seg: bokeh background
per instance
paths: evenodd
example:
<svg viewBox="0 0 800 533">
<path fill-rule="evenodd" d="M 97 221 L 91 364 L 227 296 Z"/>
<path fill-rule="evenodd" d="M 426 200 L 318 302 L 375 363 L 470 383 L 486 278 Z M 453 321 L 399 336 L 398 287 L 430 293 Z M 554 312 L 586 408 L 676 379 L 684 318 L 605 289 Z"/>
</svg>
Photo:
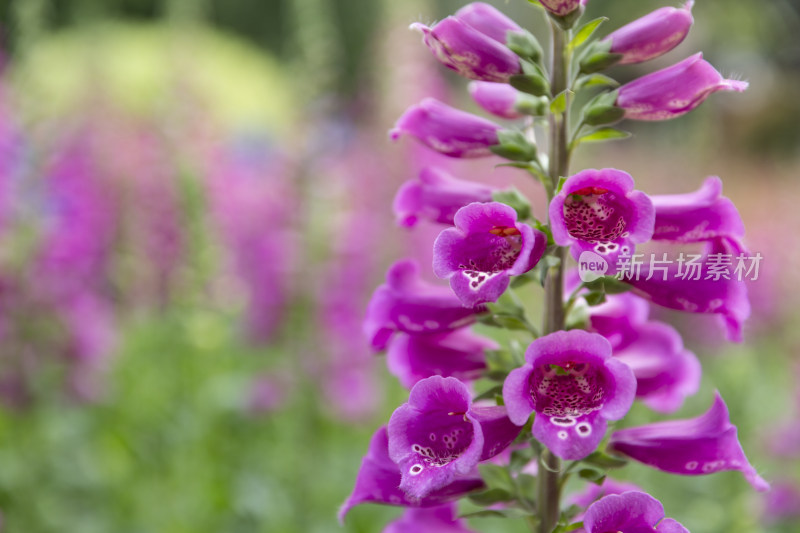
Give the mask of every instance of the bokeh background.
<svg viewBox="0 0 800 533">
<path fill-rule="evenodd" d="M 496 161 L 445 161 L 406 140 L 390 144 L 386 132 L 405 107 L 430 94 L 478 113 L 461 80 L 436 64 L 408 24 L 438 20 L 466 3 L 456 0 L 3 0 L 0 4 L 0 509 L 3 531 L 14 533 L 267 533 L 377 532 L 401 510 L 367 505 L 354 509 L 341 529 L 334 514 L 350 491 L 370 434 L 408 394 L 387 371 L 382 356 L 370 353 L 359 331 L 365 305 L 391 261 L 410 256 L 426 263 L 437 228 L 422 224 L 411 232 L 396 227 L 390 206 L 397 187 L 428 163 L 442 164 L 461 177 L 520 188 L 532 197 L 538 214 L 544 211 L 543 191 L 515 169 L 495 169 Z M 694 533 L 795 532 L 800 530 L 800 311 L 800 179 L 800 4 L 795 0 L 697 0 L 692 34 L 675 51 L 653 63 L 614 70 L 622 82 L 700 51 L 726 75 L 750 80 L 744 95 L 718 94 L 690 115 L 668 123 L 625 124 L 635 138 L 585 150 L 572 168 L 614 166 L 632 173 L 639 188 L 655 194 L 694 191 L 708 174 L 719 174 L 748 227 L 747 244 L 764 256 L 759 280 L 750 286 L 754 310 L 743 345 L 727 345 L 712 318 L 669 314 L 704 365 L 703 389 L 674 416 L 695 417 L 710 405 L 714 388 L 723 394 L 750 460 L 776 489 L 767 495 L 754 494 L 737 472 L 698 478 L 673 477 L 633 465 L 620 474 L 644 487 Z M 648 0 L 592 0 L 588 16 L 609 15 L 608 31 L 665 4 Z M 541 17 L 525 0 L 497 0 L 492 3 L 533 31 L 543 28 Z M 522 526 L 486 518 L 471 522 L 476 531 L 524 531 Z M 637 405 L 625 425 L 664 419 Z M 529 305 L 536 308 L 540 295 L 530 289 Z"/>
</svg>

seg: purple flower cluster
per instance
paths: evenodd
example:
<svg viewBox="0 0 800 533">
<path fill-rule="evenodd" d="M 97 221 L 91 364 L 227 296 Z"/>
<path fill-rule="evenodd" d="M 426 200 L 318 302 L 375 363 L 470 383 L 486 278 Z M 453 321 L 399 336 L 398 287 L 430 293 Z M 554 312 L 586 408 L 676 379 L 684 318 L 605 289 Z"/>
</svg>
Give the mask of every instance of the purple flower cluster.
<svg viewBox="0 0 800 533">
<path fill-rule="evenodd" d="M 534 472 L 539 479 L 539 498 L 548 498 L 547 478 L 566 480 L 570 470 L 558 470 L 561 459 L 607 468 L 627 457 L 666 472 L 691 476 L 737 469 L 757 491 L 770 487 L 747 460 L 720 395 L 702 417 L 617 429 L 608 436 L 609 424 L 624 419 L 636 398 L 656 412 L 673 413 L 700 388 L 701 365 L 674 327 L 650 317 L 651 304 L 689 312 L 720 315 L 731 340 L 739 341 L 750 308 L 744 284 L 730 279 L 683 279 L 676 270 L 643 265 L 637 277 L 627 270 L 641 245 L 703 248 L 697 259 L 701 267 L 725 252 L 744 254 L 744 226 L 735 205 L 722 194 L 721 179 L 709 177 L 696 193 L 651 196 L 637 189 L 632 175 L 616 168 L 586 169 L 569 175 L 569 155 L 585 136 L 595 141 L 622 136 L 609 125 L 620 119 L 665 120 L 692 111 L 716 90 L 743 91 L 747 83 L 725 79 L 698 54 L 611 91 L 607 77 L 588 78 L 611 65 L 640 63 L 664 55 L 683 41 L 693 23 L 691 0 L 680 8 L 661 8 L 597 40 L 581 30 L 569 47 L 576 55 L 577 84 L 548 76 L 535 38 L 490 5 L 475 2 L 431 27 L 413 24 L 438 62 L 471 80 L 468 90 L 480 108 L 500 119 L 525 121 L 506 127 L 428 97 L 407 109 L 390 133 L 393 140 L 407 134 L 429 149 L 450 158 L 504 157 L 539 179 L 548 195 L 547 220 L 538 220 L 520 193 L 453 177 L 443 166 L 427 165 L 395 195 L 394 210 L 399 225 L 410 229 L 422 221 L 446 226 L 432 244 L 432 274 L 449 282 L 449 288 L 426 279 L 427 270 L 411 259 L 396 261 L 369 301 L 362 329 L 374 351 L 386 351 L 389 370 L 411 391 L 408 402 L 395 410 L 386 428 L 376 433 L 341 517 L 356 503 L 377 502 L 412 508 L 386 531 L 442 529 L 467 531 L 454 516 L 451 502 L 472 491 L 489 489 L 472 500 L 531 511 L 519 477 Z M 689 530 L 666 515 L 660 502 L 637 487 L 607 480 L 600 488 L 575 498 L 584 533 L 683 533 Z M 585 0 L 540 1 L 561 41 L 583 12 Z M 514 289 L 531 281 L 541 282 L 547 295 L 543 335 L 527 319 L 528 306 Z M 586 103 L 569 142 L 571 93 L 581 91 L 580 83 L 604 85 L 604 92 Z M 530 334 L 524 354 L 516 339 L 495 342 L 470 329 L 478 323 Z M 547 114 L 552 131 L 548 159 L 538 156 L 536 120 Z M 493 458 L 513 481 L 499 489 L 478 465 Z M 525 440 L 536 440 L 537 467 L 518 465 Z M 579 280 L 567 279 L 568 296 L 563 293 L 566 247 L 577 262 Z M 485 377 L 496 385 L 474 399 L 469 383 Z M 544 524 L 547 502 L 535 501 Z M 592 279 L 583 278 L 585 264 L 592 265 Z"/>
</svg>

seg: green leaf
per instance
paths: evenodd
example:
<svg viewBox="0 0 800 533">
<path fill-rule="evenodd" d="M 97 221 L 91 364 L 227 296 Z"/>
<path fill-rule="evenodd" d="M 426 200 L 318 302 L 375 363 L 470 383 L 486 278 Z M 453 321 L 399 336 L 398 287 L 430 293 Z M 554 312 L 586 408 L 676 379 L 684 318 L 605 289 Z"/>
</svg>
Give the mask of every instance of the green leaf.
<svg viewBox="0 0 800 533">
<path fill-rule="evenodd" d="M 592 73 L 601 71 L 609 68 L 614 65 L 622 59 L 623 55 L 605 52 L 595 52 L 580 60 L 580 71 L 583 73 Z"/>
<path fill-rule="evenodd" d="M 578 139 L 576 144 L 588 142 L 603 142 L 607 141 L 625 139 L 630 137 L 632 133 L 609 127 L 604 127 L 595 130 L 587 134 L 582 136 Z"/>
<path fill-rule="evenodd" d="M 549 95 L 550 91 L 549 83 L 545 77 L 537 73 L 530 73 L 528 74 L 518 74 L 510 77 L 509 82 L 511 86 L 520 91 L 536 96 L 544 96 Z"/>
<path fill-rule="evenodd" d="M 543 58 L 543 50 L 536 37 L 527 30 L 517 31 L 509 30 L 506 34 L 506 46 L 521 58 L 537 63 Z"/>
<path fill-rule="evenodd" d="M 562 175 L 559 179 L 555 192 L 555 194 L 558 194 L 562 189 L 565 182 L 567 178 L 563 176 Z"/>
<path fill-rule="evenodd" d="M 502 466 L 490 463 L 483 463 L 478 465 L 478 467 L 481 477 L 489 488 L 497 488 L 505 490 L 512 493 L 514 489 L 514 482 L 508 470 Z"/>
<path fill-rule="evenodd" d="M 490 147 L 491 151 L 497 155 L 515 161 L 530 161 L 536 159 L 537 153 L 536 146 L 528 141 L 521 132 L 514 130 L 499 130 L 498 137 L 499 144 Z"/>
<path fill-rule="evenodd" d="M 606 473 L 604 471 L 591 468 L 587 468 L 579 470 L 578 474 L 581 478 L 592 482 L 598 485 L 602 484 L 606 477 Z"/>
<path fill-rule="evenodd" d="M 525 220 L 531 216 L 531 206 L 528 200 L 519 190 L 514 187 L 513 188 L 497 191 L 495 191 L 492 196 L 494 201 L 503 203 L 513 208 L 516 212 L 519 220 Z"/>
<path fill-rule="evenodd" d="M 584 112 L 583 122 L 588 125 L 593 126 L 598 126 L 615 123 L 622 119 L 625 113 L 624 109 L 614 106 L 607 106 L 599 105 L 590 108 Z"/>
<path fill-rule="evenodd" d="M 594 87 L 606 87 L 617 88 L 620 84 L 614 79 L 602 74 L 594 73 L 595 74 L 584 75 L 579 77 L 574 88 L 577 90 Z"/>
<path fill-rule="evenodd" d="M 500 327 L 505 329 L 514 330 L 525 331 L 530 330 L 528 326 L 523 320 L 519 318 L 514 316 L 504 315 L 495 315 L 494 319 L 496 324 Z"/>
<path fill-rule="evenodd" d="M 514 105 L 514 109 L 518 112 L 526 115 L 535 116 L 544 116 L 547 109 L 547 98 L 534 96 L 520 92 L 517 93 Z"/>
<path fill-rule="evenodd" d="M 513 471 L 518 472 L 533 460 L 533 451 L 528 447 L 523 448 L 512 451 L 509 460 L 509 468 Z M 517 480 L 519 483 L 519 477 L 526 474 L 518 474 Z"/>
<path fill-rule="evenodd" d="M 487 509 L 460 515 L 459 518 L 498 518 L 521 519 L 532 515 L 531 512 L 516 508 L 509 508 L 507 509 Z"/>
<path fill-rule="evenodd" d="M 589 306 L 596 306 L 601 304 L 606 301 L 605 293 L 601 291 L 591 292 L 583 296 L 585 300 Z"/>
<path fill-rule="evenodd" d="M 579 28 L 574 37 L 568 45 L 569 50 L 574 50 L 586 42 L 603 23 L 610 19 L 606 17 L 601 17 L 588 22 Z"/>
<path fill-rule="evenodd" d="M 583 528 L 584 525 L 582 521 L 577 523 L 566 525 L 562 525 L 556 528 L 552 533 L 567 533 L 578 529 Z"/>
<path fill-rule="evenodd" d="M 632 287 L 613 276 L 603 276 L 590 282 L 586 282 L 582 285 L 591 291 L 601 291 L 607 294 L 619 294 L 630 291 Z"/>
<path fill-rule="evenodd" d="M 582 462 L 588 464 L 606 469 L 616 469 L 621 468 L 627 465 L 628 461 L 620 457 L 610 455 L 601 451 L 597 451 L 582 459 Z"/>
<path fill-rule="evenodd" d="M 475 504 L 485 506 L 492 505 L 499 502 L 506 502 L 514 500 L 514 495 L 510 492 L 502 489 L 494 488 L 482 492 L 471 494 L 467 497 Z"/>
<path fill-rule="evenodd" d="M 572 96 L 572 91 L 566 90 L 558 94 L 552 101 L 550 105 L 550 109 L 551 113 L 558 115 L 562 115 L 566 111 L 568 103 L 567 104 L 568 97 Z"/>
</svg>

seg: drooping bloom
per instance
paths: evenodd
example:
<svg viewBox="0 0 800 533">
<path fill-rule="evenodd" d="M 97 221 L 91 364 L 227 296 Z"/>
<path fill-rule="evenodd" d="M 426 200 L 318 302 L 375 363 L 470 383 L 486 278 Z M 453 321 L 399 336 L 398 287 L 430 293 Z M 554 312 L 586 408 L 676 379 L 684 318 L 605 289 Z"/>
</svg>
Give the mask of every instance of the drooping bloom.
<svg viewBox="0 0 800 533">
<path fill-rule="evenodd" d="M 473 323 L 476 319 L 475 314 L 483 311 L 482 308 L 465 308 L 449 288 L 433 285 L 422 280 L 419 275 L 419 265 L 413 260 L 401 260 L 392 265 L 387 273 L 387 283 L 378 287 L 375 291 L 368 305 L 364 325 L 364 331 L 374 350 L 384 350 L 394 332 L 399 331 L 412 334 L 437 333 L 455 330 Z"/>
<path fill-rule="evenodd" d="M 409 227 L 416 225 L 420 218 L 444 224 L 452 224 L 456 212 L 462 207 L 473 202 L 488 202 L 492 200 L 493 188 L 487 185 L 475 182 L 463 180 L 453 177 L 443 170 L 435 167 L 425 167 L 420 171 L 418 180 L 410 180 L 403 184 L 395 196 L 393 208 L 399 225 Z"/>
<path fill-rule="evenodd" d="M 564 16 L 570 14 L 581 6 L 586 4 L 588 0 L 540 0 L 540 2 L 546 10 L 558 16 Z"/>
<path fill-rule="evenodd" d="M 738 280 L 735 271 L 738 262 L 736 258 L 743 253 L 736 240 L 718 238 L 709 241 L 704 252 L 694 256 L 680 257 L 666 266 L 664 272 L 656 272 L 656 268 L 651 265 L 641 265 L 640 271 L 627 269 L 623 279 L 634 288 L 634 292 L 656 304 L 667 308 L 694 313 L 709 314 L 716 314 L 720 316 L 729 339 L 736 342 L 741 342 L 743 325 L 750 314 L 750 304 L 748 299 L 746 283 Z"/>
<path fill-rule="evenodd" d="M 524 115 L 516 110 L 515 106 L 519 92 L 508 84 L 479 81 L 469 82 L 468 89 L 473 99 L 481 108 L 494 115 L 508 119 L 517 119 Z"/>
<path fill-rule="evenodd" d="M 391 138 L 396 140 L 403 134 L 409 134 L 430 148 L 450 157 L 461 158 L 483 157 L 491 155 L 490 146 L 498 144 L 498 132 L 502 127 L 486 119 L 449 106 L 433 98 L 425 98 L 418 104 L 409 107 L 399 119 L 390 133 Z"/>
<path fill-rule="evenodd" d="M 599 255 L 613 268 L 619 255 L 631 253 L 635 244 L 646 242 L 652 237 L 655 213 L 652 201 L 645 193 L 633 189 L 634 181 L 630 175 L 617 169 L 608 168 L 599 170 L 588 169 L 571 176 L 564 182 L 561 190 L 550 203 L 549 212 L 554 242 L 562 246 L 570 246 L 573 255 L 577 260 L 583 251 L 590 251 Z"/>
<path fill-rule="evenodd" d="M 600 335 L 580 330 L 555 332 L 535 340 L 525 352 L 525 365 L 510 372 L 503 386 L 503 398 L 511 420 L 518 425 L 523 426 L 532 412 L 536 412 L 533 427 L 533 436 L 541 441 L 556 455 L 564 459 L 577 460 L 589 455 L 604 437 L 608 420 L 620 420 L 632 405 L 636 388 L 636 379 L 628 366 L 611 356 L 611 344 Z"/>
<path fill-rule="evenodd" d="M 611 531 L 619 533 L 690 533 L 687 529 L 674 519 L 666 518 L 663 506 L 659 501 L 646 493 L 633 491 L 615 495 L 608 495 L 594 503 L 587 509 L 583 522 L 586 533 L 606 533 Z"/>
<path fill-rule="evenodd" d="M 744 236 L 745 228 L 738 210 L 729 198 L 722 196 L 722 182 L 718 176 L 711 176 L 706 179 L 700 189 L 692 193 L 665 195 L 652 195 L 651 199 L 655 207 L 655 225 L 653 240 L 664 240 L 682 243 L 702 242 L 717 238 L 726 238 L 738 240 Z"/>
<path fill-rule="evenodd" d="M 388 426 L 389 456 L 400 468 L 402 479 L 400 487 L 410 498 L 423 498 L 465 476 L 469 476 L 478 462 L 495 456 L 507 447 L 521 430 L 509 420 L 505 408 L 500 406 L 478 407 L 472 405 L 470 393 L 466 386 L 457 379 L 450 377 L 433 376 L 418 382 L 411 391 L 408 403 L 401 406 L 393 413 Z"/>
<path fill-rule="evenodd" d="M 519 26 L 492 6 L 484 3 L 473 3 L 461 9 L 453 16 L 448 17 L 431 27 L 418 23 L 411 24 L 411 28 L 423 32 L 423 41 L 440 63 L 464 76 L 471 79 L 498 82 L 506 82 L 511 76 L 521 72 L 520 59 L 505 45 L 507 31 L 522 31 Z"/>
<path fill-rule="evenodd" d="M 662 412 L 672 412 L 681 406 L 685 398 L 696 393 L 699 388 L 702 369 L 699 362 L 693 353 L 685 349 L 680 334 L 672 327 L 660 321 L 648 321 L 649 303 L 632 294 L 607 295 L 607 302 L 589 309 L 590 328 L 606 337 L 612 345 L 614 357 L 624 362 L 632 369 L 637 380 L 636 396 L 652 409 Z"/>
<path fill-rule="evenodd" d="M 547 236 L 526 224 L 517 222 L 517 215 L 514 209 L 502 203 L 492 202 L 488 203 L 473 203 L 460 209 L 454 217 L 455 227 L 444 230 L 434 242 L 433 270 L 438 277 L 449 279 L 452 289 L 465 306 L 471 307 L 483 303 L 496 301 L 508 287 L 510 277 L 527 272 L 537 264 L 546 247 Z"/>
<path fill-rule="evenodd" d="M 410 508 L 398 519 L 388 524 L 382 533 L 474 533 L 473 530 L 468 529 L 463 520 L 457 518 L 455 504 L 448 504 L 443 506 L 428 508 Z"/>
<path fill-rule="evenodd" d="M 612 43 L 609 52 L 623 55 L 618 64 L 630 64 L 643 62 L 660 56 L 670 51 L 683 41 L 693 24 L 693 18 L 691 12 L 693 0 L 689 0 L 682 8 L 664 7 L 656 10 L 622 27 L 608 35 L 604 40 Z"/>
<path fill-rule="evenodd" d="M 434 507 L 459 498 L 465 494 L 483 488 L 484 484 L 478 474 L 459 479 L 437 490 L 431 491 L 425 498 L 413 499 L 400 489 L 401 477 L 399 467 L 389 458 L 387 429 L 384 425 L 376 431 L 371 440 L 367 454 L 363 459 L 353 490 L 339 511 L 339 519 L 341 523 L 351 508 L 362 503 L 373 503 L 419 507 Z"/>
<path fill-rule="evenodd" d="M 629 119 L 650 121 L 665 120 L 683 115 L 696 108 L 711 94 L 718 91 L 730 91 L 743 92 L 748 86 L 747 82 L 728 79 L 724 79 L 714 67 L 702 58 L 702 53 L 698 53 L 674 65 L 644 76 L 620 87 L 616 105 L 625 110 L 625 118 Z"/>
<path fill-rule="evenodd" d="M 466 327 L 452 332 L 415 335 L 399 333 L 391 340 L 387 352 L 387 365 L 390 372 L 398 378 L 403 386 L 410 388 L 420 380 L 434 375 L 451 376 L 463 381 L 478 379 L 486 366 L 486 350 L 499 349 L 499 345 L 491 339 L 476 334 Z"/>
<path fill-rule="evenodd" d="M 647 465 L 666 472 L 684 475 L 704 475 L 726 470 L 737 470 L 742 472 L 746 480 L 758 491 L 764 491 L 770 489 L 768 483 L 760 477 L 748 461 L 737 438 L 737 429 L 730 421 L 728 410 L 720 395 L 716 392 L 713 404 L 707 412 L 697 418 L 662 422 L 619 430 L 611 435 L 609 449 L 628 456 Z"/>
</svg>

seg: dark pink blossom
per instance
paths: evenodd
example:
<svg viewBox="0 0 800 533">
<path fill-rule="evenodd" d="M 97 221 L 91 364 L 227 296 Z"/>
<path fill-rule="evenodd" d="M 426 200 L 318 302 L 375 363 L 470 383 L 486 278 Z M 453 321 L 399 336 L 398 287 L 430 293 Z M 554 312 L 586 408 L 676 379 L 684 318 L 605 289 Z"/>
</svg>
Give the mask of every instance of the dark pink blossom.
<svg viewBox="0 0 800 533">
<path fill-rule="evenodd" d="M 438 167 L 425 167 L 420 172 L 417 180 L 410 180 L 404 183 L 398 191 L 394 199 L 393 209 L 399 225 L 407 227 L 415 226 L 420 219 L 452 225 L 455 214 L 459 209 L 472 202 L 488 202 L 492 200 L 493 187 L 475 182 L 457 179 Z"/>
<path fill-rule="evenodd" d="M 625 118 L 646 121 L 667 120 L 688 113 L 697 107 L 711 94 L 718 91 L 730 91 L 743 92 L 748 86 L 748 82 L 725 79 L 711 65 L 702 58 L 702 53 L 698 53 L 674 65 L 644 76 L 620 87 L 616 105 L 625 110 Z"/>
<path fill-rule="evenodd" d="M 602 440 L 607 428 L 607 421 L 621 419 L 630 409 L 636 390 L 636 378 L 628 366 L 611 356 L 611 344 L 600 335 L 580 330 L 556 332 L 537 339 L 525 351 L 525 365 L 512 371 L 503 385 L 503 397 L 511 421 L 520 426 L 526 424 L 531 413 L 536 412 L 532 435 L 542 442 L 556 455 L 564 459 L 577 460 L 589 455 Z"/>
<path fill-rule="evenodd" d="M 499 349 L 499 345 L 491 339 L 476 334 L 466 327 L 452 332 L 411 335 L 399 332 L 390 342 L 387 352 L 387 365 L 390 372 L 398 378 L 403 386 L 410 388 L 420 380 L 434 375 L 451 376 L 463 381 L 478 379 L 486 368 L 486 350 Z"/>
<path fill-rule="evenodd" d="M 508 84 L 482 81 L 474 81 L 469 83 L 468 87 L 470 94 L 475 102 L 482 108 L 488 112 L 499 117 L 509 119 L 515 119 L 520 118 L 525 115 L 518 112 L 515 107 L 519 92 Z"/>
<path fill-rule="evenodd" d="M 467 528 L 464 521 L 457 518 L 455 503 L 437 507 L 425 508 L 408 508 L 400 518 L 388 524 L 382 533 L 474 533 L 473 530 Z"/>
<path fill-rule="evenodd" d="M 412 388 L 408 402 L 395 410 L 388 425 L 389 455 L 400 468 L 402 479 L 399 487 L 411 498 L 425 498 L 433 492 L 449 485 L 454 481 L 471 475 L 478 462 L 492 458 L 506 448 L 517 436 L 521 429 L 510 421 L 503 406 L 480 407 L 472 405 L 470 392 L 462 382 L 452 377 L 433 376 L 420 381 Z"/>
<path fill-rule="evenodd" d="M 455 227 L 446 229 L 439 235 L 434 243 L 433 271 L 439 278 L 449 279 L 451 288 L 465 306 L 473 307 L 479 304 L 496 301 L 508 287 L 511 277 L 525 273 L 536 265 L 544 252 L 547 243 L 546 235 L 517 220 L 517 213 L 513 208 L 498 202 L 484 203 L 472 203 L 460 209 L 456 214 L 454 220 Z"/>
<path fill-rule="evenodd" d="M 433 98 L 425 98 L 418 104 L 409 107 L 399 119 L 389 134 L 394 141 L 404 134 L 410 135 L 430 148 L 450 157 L 461 158 L 483 157 L 492 155 L 489 147 L 499 143 L 497 133 L 502 127 L 486 119 L 449 106 Z"/>
<path fill-rule="evenodd" d="M 499 82 L 506 82 L 511 76 L 521 72 L 520 59 L 505 45 L 507 31 L 521 31 L 520 27 L 492 6 L 482 3 L 473 3 L 461 9 L 453 16 L 448 17 L 431 27 L 418 23 L 411 24 L 411 28 L 421 31 L 423 35 L 423 41 L 439 62 L 463 76 L 472 79 Z"/>
<path fill-rule="evenodd" d="M 440 333 L 455 330 L 471 324 L 475 322 L 477 313 L 483 312 L 482 308 L 466 308 L 449 288 L 434 285 L 426 282 L 420 278 L 418 263 L 410 260 L 401 260 L 392 265 L 387 273 L 387 283 L 378 287 L 373 294 L 367 308 L 363 329 L 370 343 L 375 350 L 385 349 L 392 335 L 398 331 L 411 334 Z"/>
<path fill-rule="evenodd" d="M 770 485 L 759 476 L 747 459 L 737 438 L 737 428 L 730 421 L 728 410 L 720 395 L 716 392 L 713 404 L 707 412 L 697 418 L 662 422 L 619 430 L 612 433 L 608 449 L 628 456 L 647 465 L 662 471 L 689 476 L 710 474 L 727 470 L 740 470 L 747 481 L 758 491 L 767 491 Z"/>
<path fill-rule="evenodd" d="M 618 64 L 630 64 L 643 62 L 660 56 L 670 51 L 682 42 L 688 33 L 693 23 L 691 11 L 694 1 L 690 0 L 682 8 L 666 7 L 660 8 L 622 27 L 608 35 L 604 40 L 611 43 L 610 53 L 623 55 Z"/>
<path fill-rule="evenodd" d="M 483 488 L 485 484 L 476 471 L 469 476 L 455 480 L 451 483 L 431 492 L 425 498 L 413 499 L 400 489 L 401 477 L 399 467 L 389 458 L 387 429 L 384 425 L 376 431 L 371 440 L 368 451 L 363 460 L 352 492 L 340 509 L 339 518 L 341 523 L 351 508 L 362 503 L 375 503 L 400 506 L 417 507 L 434 507 L 457 499 L 470 492 Z"/>
<path fill-rule="evenodd" d="M 558 245 L 571 247 L 572 254 L 577 260 L 583 251 L 591 251 L 601 256 L 613 270 L 618 256 L 631 253 L 635 244 L 646 242 L 653 236 L 655 213 L 651 199 L 644 193 L 634 189 L 634 180 L 628 173 L 612 168 L 596 170 L 592 169 L 584 170 L 568 178 L 550 204 L 549 213 L 553 238 Z"/>
<path fill-rule="evenodd" d="M 630 491 L 617 495 L 608 495 L 594 503 L 587 509 L 583 522 L 586 533 L 606 533 L 610 532 L 621 533 L 689 533 L 689 531 L 674 519 L 666 518 L 663 506 L 660 502 L 647 493 Z"/>
</svg>

